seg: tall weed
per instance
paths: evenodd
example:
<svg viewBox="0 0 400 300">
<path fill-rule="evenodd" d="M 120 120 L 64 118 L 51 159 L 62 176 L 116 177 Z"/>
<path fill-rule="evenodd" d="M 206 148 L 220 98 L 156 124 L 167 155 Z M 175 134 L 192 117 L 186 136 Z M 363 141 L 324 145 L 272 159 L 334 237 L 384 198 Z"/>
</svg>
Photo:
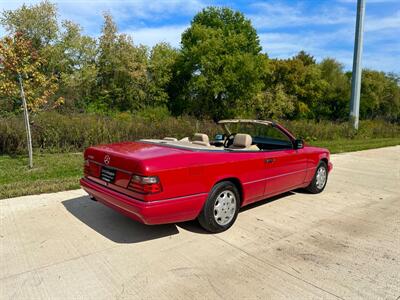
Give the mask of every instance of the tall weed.
<svg viewBox="0 0 400 300">
<path fill-rule="evenodd" d="M 51 152 L 58 152 L 81 151 L 91 145 L 121 141 L 132 141 L 142 138 L 162 138 L 166 136 L 181 138 L 187 136 L 192 136 L 194 132 L 202 132 L 212 136 L 222 131 L 214 122 L 206 120 L 198 120 L 192 117 L 184 116 L 176 118 L 171 116 L 163 109 L 155 109 L 146 111 L 135 115 L 127 113 L 118 113 L 110 115 L 88 114 L 82 114 L 76 113 L 67 115 L 54 112 L 44 112 L 31 116 L 33 146 L 35 150 Z M 352 129 L 349 123 L 338 123 L 326 121 L 317 122 L 306 120 L 298 120 L 296 121 L 285 121 L 281 123 L 297 136 L 309 141 L 345 139 L 362 139 L 392 137 L 400 137 L 400 125 L 377 120 L 371 121 L 361 121 L 358 133 Z M 26 136 L 23 115 L 9 115 L 0 117 L 0 154 L 18 154 L 26 151 Z"/>
</svg>

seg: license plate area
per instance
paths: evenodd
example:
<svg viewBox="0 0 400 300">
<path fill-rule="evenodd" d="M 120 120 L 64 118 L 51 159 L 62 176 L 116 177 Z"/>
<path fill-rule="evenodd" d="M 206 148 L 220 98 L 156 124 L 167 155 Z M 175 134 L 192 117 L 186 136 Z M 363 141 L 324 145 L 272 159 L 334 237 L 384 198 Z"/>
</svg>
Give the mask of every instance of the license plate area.
<svg viewBox="0 0 400 300">
<path fill-rule="evenodd" d="M 116 170 L 108 167 L 104 167 L 104 165 L 101 170 L 100 178 L 108 183 L 113 183 L 115 179 L 116 175 Z"/>
</svg>

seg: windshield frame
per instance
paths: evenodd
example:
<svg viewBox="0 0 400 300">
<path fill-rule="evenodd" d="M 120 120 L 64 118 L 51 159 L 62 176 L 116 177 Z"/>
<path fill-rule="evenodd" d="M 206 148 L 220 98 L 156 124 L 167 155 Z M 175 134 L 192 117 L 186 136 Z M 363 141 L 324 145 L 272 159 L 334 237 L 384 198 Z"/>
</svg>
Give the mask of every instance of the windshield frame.
<svg viewBox="0 0 400 300">
<path fill-rule="evenodd" d="M 258 124 L 268 126 L 275 126 L 275 122 L 262 120 L 243 119 L 229 119 L 225 120 L 221 120 L 217 123 L 221 125 L 228 134 L 229 135 L 233 133 L 229 130 L 229 124 L 245 123 Z"/>
<path fill-rule="evenodd" d="M 291 141 L 293 149 L 296 139 L 296 137 L 288 130 L 279 124 L 274 121 L 265 120 L 249 119 L 227 119 L 225 120 L 221 120 L 217 123 L 224 129 L 227 136 L 231 135 L 232 133 L 229 129 L 229 124 L 247 123 L 257 125 L 271 126 L 282 133 L 283 135 L 287 136 L 290 141 Z"/>
</svg>

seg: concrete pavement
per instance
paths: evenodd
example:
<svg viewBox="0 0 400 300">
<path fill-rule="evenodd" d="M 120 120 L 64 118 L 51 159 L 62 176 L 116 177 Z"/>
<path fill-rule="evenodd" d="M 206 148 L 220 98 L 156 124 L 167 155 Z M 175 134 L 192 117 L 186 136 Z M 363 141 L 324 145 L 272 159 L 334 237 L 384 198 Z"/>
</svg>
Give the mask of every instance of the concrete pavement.
<svg viewBox="0 0 400 300">
<path fill-rule="evenodd" d="M 226 232 L 214 235 L 205 233 L 195 222 L 157 226 L 146 226 L 135 222 L 98 203 L 90 201 L 83 191 L 79 190 L 0 200 L 0 299 L 242 299 L 280 299 L 284 298 L 303 299 L 321 298 L 332 299 L 399 299 L 400 287 L 400 146 L 331 156 L 335 167 L 330 176 L 326 190 L 321 194 L 288 193 L 243 209 L 233 227 Z"/>
</svg>

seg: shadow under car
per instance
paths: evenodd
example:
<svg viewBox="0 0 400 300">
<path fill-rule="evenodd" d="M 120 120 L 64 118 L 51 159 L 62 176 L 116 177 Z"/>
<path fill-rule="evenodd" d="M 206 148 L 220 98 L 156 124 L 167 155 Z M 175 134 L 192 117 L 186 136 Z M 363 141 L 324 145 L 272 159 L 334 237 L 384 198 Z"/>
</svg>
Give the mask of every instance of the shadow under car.
<svg viewBox="0 0 400 300">
<path fill-rule="evenodd" d="M 199 234 L 211 234 L 200 226 L 200 224 L 195 220 L 174 224 L 152 225 L 146 225 L 133 220 L 96 201 L 91 200 L 88 195 L 61 202 L 67 210 L 78 219 L 103 236 L 117 243 L 135 243 L 171 236 L 179 233 L 178 227 L 191 232 Z M 265 199 L 248 205 L 240 209 L 238 218 L 240 213 L 257 207 L 296 194 L 293 192 L 287 192 L 280 195 Z"/>
<path fill-rule="evenodd" d="M 135 221 L 123 215 L 100 203 L 92 200 L 87 196 L 83 196 L 76 198 L 63 201 L 62 203 L 67 210 L 70 213 L 82 222 L 103 236 L 117 243 L 136 243 L 178 234 L 179 232 L 175 224 L 153 225 L 146 225 Z"/>
</svg>

